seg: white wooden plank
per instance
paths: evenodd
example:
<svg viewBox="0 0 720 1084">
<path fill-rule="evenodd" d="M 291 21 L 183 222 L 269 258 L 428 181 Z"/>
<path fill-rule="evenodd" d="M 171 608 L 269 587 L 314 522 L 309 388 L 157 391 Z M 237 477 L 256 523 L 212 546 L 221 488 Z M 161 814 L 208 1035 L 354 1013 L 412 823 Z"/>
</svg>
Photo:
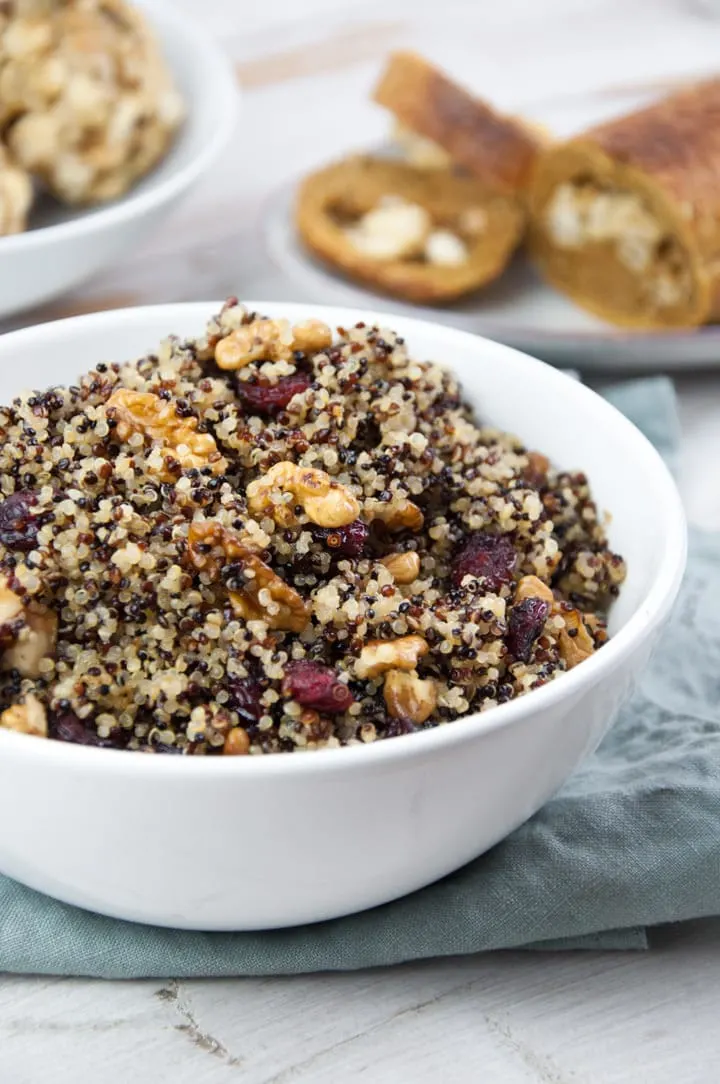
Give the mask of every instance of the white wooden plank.
<svg viewBox="0 0 720 1084">
<path fill-rule="evenodd" d="M 716 1000 L 720 982 L 720 921 L 690 924 L 664 934 L 655 950 L 647 954 L 513 953 L 435 962 L 355 974 L 187 983 L 128 982 L 120 983 L 6 977 L 0 981 L 0 1077 L 11 1084 L 33 1084 L 42 1079 L 67 1084 L 98 1078 L 109 1084 L 135 1079 L 140 1084 L 242 1081 L 252 1084 L 388 1082 L 452 1080 L 512 1084 L 620 1084 L 647 1080 L 658 1084 L 710 1084 L 716 1049 Z"/>
</svg>

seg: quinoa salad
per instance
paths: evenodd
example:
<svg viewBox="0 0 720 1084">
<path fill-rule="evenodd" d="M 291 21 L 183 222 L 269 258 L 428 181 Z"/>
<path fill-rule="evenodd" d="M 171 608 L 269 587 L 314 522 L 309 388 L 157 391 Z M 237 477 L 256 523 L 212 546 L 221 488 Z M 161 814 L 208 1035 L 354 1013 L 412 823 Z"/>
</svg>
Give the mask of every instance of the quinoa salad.
<svg viewBox="0 0 720 1084">
<path fill-rule="evenodd" d="M 607 609 L 625 577 L 624 560 L 611 551 L 585 475 L 553 466 L 542 453 L 476 420 L 450 370 L 412 355 L 412 346 L 390 330 L 363 325 L 333 329 L 315 319 L 295 324 L 249 312 L 232 297 L 195 341 L 169 337 L 154 354 L 123 364 L 101 362 L 75 385 L 27 393 L 0 410 L 0 726 L 46 738 L 100 747 L 182 755 L 255 755 L 368 743 L 433 727 L 511 700 L 560 677 L 605 644 Z"/>
</svg>

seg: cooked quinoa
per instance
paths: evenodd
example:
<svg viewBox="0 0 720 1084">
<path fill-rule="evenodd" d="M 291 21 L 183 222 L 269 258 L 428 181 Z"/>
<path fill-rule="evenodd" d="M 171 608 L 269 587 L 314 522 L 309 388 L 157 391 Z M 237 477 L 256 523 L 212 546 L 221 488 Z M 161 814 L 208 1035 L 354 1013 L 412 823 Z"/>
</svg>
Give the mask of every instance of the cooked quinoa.
<svg viewBox="0 0 720 1084">
<path fill-rule="evenodd" d="M 0 725 L 49 738 L 105 747 L 181 754 L 257 754 L 365 743 L 442 724 L 513 699 L 554 679 L 592 654 L 607 640 L 605 614 L 625 575 L 624 561 L 611 552 L 585 476 L 556 468 L 517 438 L 476 422 L 452 374 L 436 363 L 415 360 L 403 339 L 389 330 L 362 325 L 333 331 L 316 320 L 297 325 L 252 314 L 232 298 L 197 340 L 166 339 L 156 354 L 123 364 L 100 363 L 74 386 L 27 393 L 0 411 L 0 649 Z"/>
</svg>

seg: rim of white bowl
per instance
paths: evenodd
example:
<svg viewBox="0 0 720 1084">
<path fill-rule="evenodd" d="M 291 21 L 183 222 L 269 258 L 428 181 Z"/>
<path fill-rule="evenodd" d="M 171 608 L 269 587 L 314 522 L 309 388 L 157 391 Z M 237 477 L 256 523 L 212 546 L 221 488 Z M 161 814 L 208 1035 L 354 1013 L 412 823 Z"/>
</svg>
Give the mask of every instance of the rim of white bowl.
<svg viewBox="0 0 720 1084">
<path fill-rule="evenodd" d="M 362 321 L 387 327 L 398 324 L 407 339 L 428 324 L 440 330 L 449 343 L 471 347 L 478 340 L 491 344 L 500 361 L 505 359 L 517 368 L 520 381 L 523 371 L 542 367 L 549 391 L 589 404 L 608 428 L 620 428 L 634 444 L 633 453 L 645 473 L 653 475 L 664 513 L 664 558 L 650 590 L 626 623 L 595 655 L 561 677 L 524 696 L 481 713 L 471 714 L 431 729 L 363 745 L 251 757 L 185 757 L 89 747 L 0 730 L 0 742 L 7 752 L 27 758 L 58 758 L 58 771 L 65 765 L 114 774 L 156 773 L 189 778 L 198 773 L 231 772 L 243 778 L 247 772 L 274 775 L 371 769 L 413 756 L 428 757 L 436 750 L 470 741 L 479 735 L 512 725 L 515 721 L 574 697 L 611 676 L 622 657 L 649 637 L 669 611 L 677 595 L 686 564 L 687 524 L 680 496 L 669 469 L 650 441 L 617 409 L 585 385 L 570 379 L 561 371 L 521 351 L 471 333 L 423 319 L 349 307 L 247 300 L 243 302 L 249 309 L 294 319 L 307 318 L 309 312 L 334 326 Z M 71 337 L 78 327 L 95 327 L 121 322 L 126 325 L 165 322 L 171 335 L 175 317 L 197 315 L 198 329 L 224 302 L 210 301 L 127 308 L 67 318 L 8 333 L 0 340 L 4 345 L 35 339 L 42 343 L 59 335 Z"/>
<path fill-rule="evenodd" d="M 140 0 L 139 4 L 157 30 L 161 45 L 163 36 L 169 33 L 178 40 L 188 61 L 201 72 L 210 96 L 215 102 L 216 125 L 208 127 L 205 142 L 199 150 L 184 166 L 174 169 L 164 180 L 154 183 L 148 190 L 138 191 L 131 189 L 126 195 L 107 205 L 79 209 L 77 216 L 65 221 L 0 238 L 0 252 L 3 256 L 41 246 L 73 236 L 82 236 L 132 219 L 168 202 L 185 191 L 208 170 L 229 142 L 236 122 L 241 94 L 229 59 L 215 39 L 198 20 L 178 10 L 166 0 Z M 193 110 L 193 102 L 186 102 L 189 110 Z M 182 128 L 177 137 L 182 140 Z"/>
</svg>

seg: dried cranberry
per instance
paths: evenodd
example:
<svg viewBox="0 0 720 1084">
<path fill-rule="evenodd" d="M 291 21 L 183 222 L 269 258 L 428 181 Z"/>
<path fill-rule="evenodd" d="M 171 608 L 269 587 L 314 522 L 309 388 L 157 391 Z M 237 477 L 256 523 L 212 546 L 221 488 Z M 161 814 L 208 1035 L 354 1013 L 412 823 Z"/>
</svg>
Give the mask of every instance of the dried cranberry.
<svg viewBox="0 0 720 1084">
<path fill-rule="evenodd" d="M 252 723 L 257 722 L 263 713 L 260 701 L 263 691 L 261 685 L 252 678 L 240 678 L 229 681 L 226 687 L 229 696 L 226 705 L 229 709 L 236 712 L 244 721 Z"/>
<path fill-rule="evenodd" d="M 522 600 L 515 604 L 510 611 L 508 623 L 507 645 L 510 652 L 518 661 L 529 662 L 533 645 L 542 632 L 550 608 L 548 602 L 539 598 L 531 597 Z"/>
<path fill-rule="evenodd" d="M 121 728 L 113 728 L 107 738 L 100 737 L 91 720 L 82 720 L 73 711 L 66 711 L 61 713 L 51 715 L 49 720 L 48 729 L 49 737 L 60 741 L 101 748 L 123 748 L 127 743 L 130 734 Z"/>
<path fill-rule="evenodd" d="M 452 570 L 452 579 L 454 586 L 459 587 L 464 577 L 470 575 L 482 579 L 490 590 L 497 591 L 502 585 L 510 582 L 517 560 L 517 554 L 510 539 L 504 535 L 492 535 L 477 533 L 471 536 L 455 557 Z"/>
<path fill-rule="evenodd" d="M 347 685 L 341 682 L 333 669 L 308 660 L 288 663 L 283 682 L 283 693 L 292 697 L 304 706 L 323 712 L 343 712 L 355 701 Z"/>
<path fill-rule="evenodd" d="M 37 497 L 32 491 L 18 491 L 6 498 L 0 505 L 0 541 L 7 549 L 28 552 L 35 547 L 40 524 L 32 514 L 29 509 L 37 504 Z"/>
<path fill-rule="evenodd" d="M 236 386 L 237 394 L 242 403 L 255 413 L 262 415 L 272 415 L 286 408 L 293 396 L 306 390 L 311 385 L 311 378 L 307 373 L 299 371 L 289 376 L 281 378 L 277 384 L 271 385 L 256 384 L 245 381 L 237 381 Z"/>
<path fill-rule="evenodd" d="M 313 527 L 313 533 L 316 538 L 324 542 L 334 554 L 348 557 L 357 557 L 363 554 L 368 540 L 369 532 L 368 528 L 361 520 L 356 520 L 344 527 L 332 528 Z"/>
</svg>

